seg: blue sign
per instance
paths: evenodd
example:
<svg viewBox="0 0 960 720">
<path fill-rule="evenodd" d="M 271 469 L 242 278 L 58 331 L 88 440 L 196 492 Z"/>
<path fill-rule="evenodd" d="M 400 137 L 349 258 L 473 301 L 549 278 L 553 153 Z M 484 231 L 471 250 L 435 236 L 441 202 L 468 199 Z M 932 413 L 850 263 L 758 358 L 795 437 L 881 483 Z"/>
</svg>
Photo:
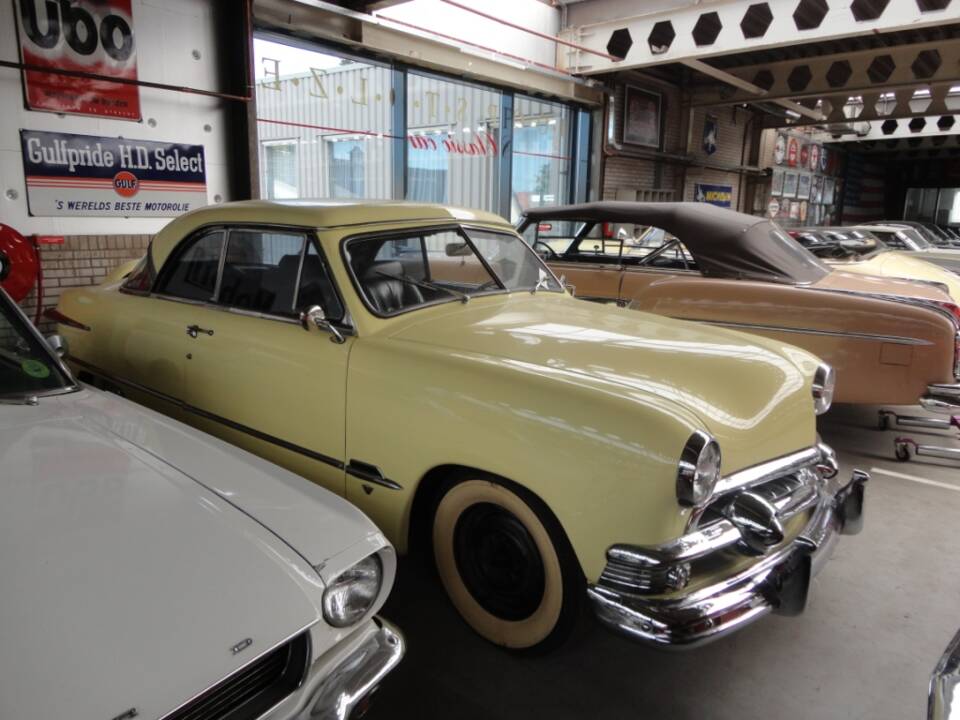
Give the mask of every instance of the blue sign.
<svg viewBox="0 0 960 720">
<path fill-rule="evenodd" d="M 730 208 L 732 203 L 732 186 L 728 185 L 719 185 L 696 183 L 694 197 L 695 201 L 707 203 L 726 208 Z"/>
<path fill-rule="evenodd" d="M 172 217 L 207 203 L 204 146 L 61 133 L 21 130 L 20 135 L 29 211 L 34 216 Z"/>
</svg>

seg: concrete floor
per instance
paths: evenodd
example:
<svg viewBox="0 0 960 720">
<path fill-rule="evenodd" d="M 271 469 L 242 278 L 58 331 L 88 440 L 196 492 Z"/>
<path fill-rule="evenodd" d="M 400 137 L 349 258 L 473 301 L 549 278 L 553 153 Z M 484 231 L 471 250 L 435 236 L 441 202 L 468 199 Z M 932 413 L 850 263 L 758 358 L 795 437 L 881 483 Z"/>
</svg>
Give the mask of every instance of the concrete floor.
<svg viewBox="0 0 960 720">
<path fill-rule="evenodd" d="M 842 537 L 832 560 L 814 581 L 806 614 L 792 618 L 770 616 L 734 635 L 691 652 L 665 652 L 645 648 L 607 632 L 588 619 L 568 645 L 542 658 L 517 657 L 485 643 L 462 623 L 429 573 L 414 561 L 403 560 L 397 585 L 382 614 L 400 625 L 408 639 L 408 655 L 378 693 L 368 718 L 458 719 L 604 718 L 842 718 L 925 718 L 927 684 L 931 670 L 960 623 L 960 554 L 954 550 L 960 512 L 960 473 L 946 461 L 923 459 L 900 464 L 893 459 L 893 436 L 904 433 L 929 440 L 938 434 L 876 429 L 876 409 L 838 407 L 822 420 L 821 435 L 839 452 L 844 474 L 856 466 L 873 472 L 867 494 L 865 524 L 862 534 Z M 935 481 L 941 487 L 879 472 L 874 469 Z"/>
</svg>

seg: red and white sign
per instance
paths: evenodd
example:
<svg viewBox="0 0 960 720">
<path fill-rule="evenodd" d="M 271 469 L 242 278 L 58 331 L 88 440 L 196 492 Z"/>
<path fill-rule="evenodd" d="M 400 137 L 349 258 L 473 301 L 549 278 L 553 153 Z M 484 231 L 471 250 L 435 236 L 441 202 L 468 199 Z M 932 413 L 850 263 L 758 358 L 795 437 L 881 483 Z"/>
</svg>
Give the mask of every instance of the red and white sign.
<svg viewBox="0 0 960 720">
<path fill-rule="evenodd" d="M 130 0 L 18 0 L 14 4 L 18 23 L 21 57 L 24 64 L 46 68 L 83 72 L 131 80 L 137 80 L 137 63 L 131 4 Z M 25 70 L 23 74 L 26 103 L 29 109 L 110 117 L 138 121 L 141 117 L 138 86 L 50 73 L 37 70 Z"/>
<path fill-rule="evenodd" d="M 799 141 L 795 138 L 790 138 L 788 143 L 787 156 L 787 162 L 790 167 L 795 167 L 797 166 L 799 151 Z"/>
</svg>

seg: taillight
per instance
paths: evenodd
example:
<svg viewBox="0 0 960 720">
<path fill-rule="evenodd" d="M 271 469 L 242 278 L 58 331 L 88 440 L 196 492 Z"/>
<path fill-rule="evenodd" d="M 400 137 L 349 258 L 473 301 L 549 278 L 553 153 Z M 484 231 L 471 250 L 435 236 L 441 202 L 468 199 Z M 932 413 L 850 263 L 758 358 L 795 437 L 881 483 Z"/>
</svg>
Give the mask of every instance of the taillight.
<svg viewBox="0 0 960 720">
<path fill-rule="evenodd" d="M 947 302 L 935 301 L 937 305 L 950 313 L 960 330 L 960 306 L 951 302 Z"/>
</svg>

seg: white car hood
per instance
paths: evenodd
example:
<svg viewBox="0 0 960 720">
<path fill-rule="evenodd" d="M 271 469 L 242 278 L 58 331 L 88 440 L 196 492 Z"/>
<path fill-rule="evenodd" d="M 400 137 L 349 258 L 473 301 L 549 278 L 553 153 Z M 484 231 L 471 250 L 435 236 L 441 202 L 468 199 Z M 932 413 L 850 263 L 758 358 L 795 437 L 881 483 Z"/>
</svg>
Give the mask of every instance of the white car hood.
<svg viewBox="0 0 960 720">
<path fill-rule="evenodd" d="M 0 405 L 0 718 L 59 718 L 109 720 L 134 707 L 142 718 L 160 717 L 270 648 L 318 621 L 323 581 L 300 555 L 343 556 L 346 547 L 370 544 L 373 526 L 357 511 L 348 512 L 346 521 L 335 517 L 346 503 L 331 496 L 327 503 L 301 501 L 317 523 L 330 525 L 331 533 L 312 531 L 317 538 L 294 551 L 269 529 L 268 496 L 284 472 L 267 464 L 249 465 L 247 455 L 157 415 L 101 393 L 83 392 L 42 399 L 37 407 Z M 190 469 L 235 482 L 237 487 L 213 492 L 160 459 L 167 451 L 174 460 L 189 456 Z M 257 479 L 260 490 L 242 510 L 227 501 Z M 288 501 L 281 490 L 273 511 L 282 517 Z M 248 637 L 254 642 L 237 655 L 230 648 Z"/>
</svg>

